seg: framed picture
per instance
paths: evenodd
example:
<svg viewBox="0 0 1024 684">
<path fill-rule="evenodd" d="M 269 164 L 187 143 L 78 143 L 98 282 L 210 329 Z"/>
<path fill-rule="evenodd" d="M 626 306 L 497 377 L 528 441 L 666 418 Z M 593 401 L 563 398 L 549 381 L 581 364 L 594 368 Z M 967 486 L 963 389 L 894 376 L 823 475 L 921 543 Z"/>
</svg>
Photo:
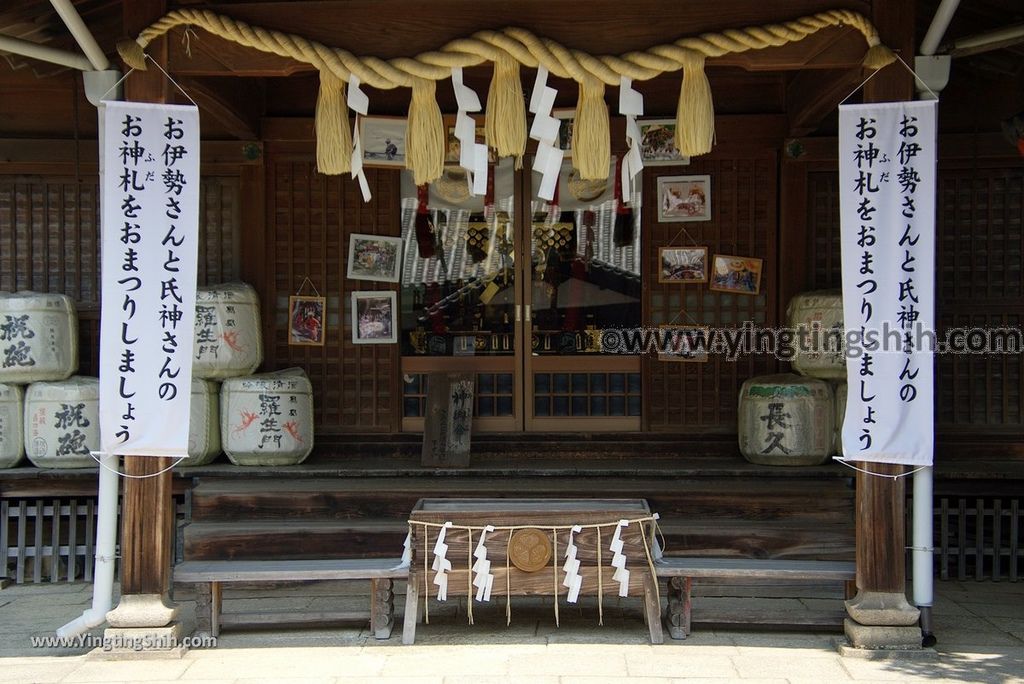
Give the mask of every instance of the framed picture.
<svg viewBox="0 0 1024 684">
<path fill-rule="evenodd" d="M 551 112 L 554 118 L 562 120 L 559 130 L 558 144 L 560 149 L 564 152 L 564 159 L 572 159 L 572 138 L 574 126 L 575 109 L 556 109 Z"/>
<path fill-rule="evenodd" d="M 648 119 L 637 121 L 641 136 L 640 145 L 641 156 L 645 166 L 672 165 L 684 165 L 689 164 L 690 160 L 688 156 L 681 155 L 675 145 L 674 139 L 676 124 L 675 119 Z"/>
<path fill-rule="evenodd" d="M 657 355 L 658 361 L 687 362 L 707 362 L 709 357 L 708 348 L 710 341 L 710 328 L 674 325 L 659 325 L 661 336 L 661 350 Z"/>
<path fill-rule="evenodd" d="M 406 162 L 405 139 L 406 135 L 407 119 L 399 117 L 360 117 L 360 135 L 363 152 L 363 160 L 365 166 L 404 167 Z"/>
<path fill-rule="evenodd" d="M 459 164 L 461 152 L 461 144 L 455 134 L 456 117 L 452 115 L 447 115 L 443 117 L 447 137 L 446 146 L 445 164 Z M 480 118 L 473 117 L 476 122 L 475 135 L 475 142 L 482 144 L 486 144 L 486 138 L 484 125 Z M 497 152 L 492 148 L 488 148 L 488 163 L 497 163 Z"/>
<path fill-rule="evenodd" d="M 399 282 L 402 259 L 402 238 L 357 234 L 351 234 L 350 239 L 347 277 L 351 279 L 390 282 Z"/>
<path fill-rule="evenodd" d="M 759 258 L 715 254 L 712 260 L 709 289 L 716 291 L 754 295 L 759 293 L 762 270 L 763 260 Z"/>
<path fill-rule="evenodd" d="M 711 192 L 709 175 L 699 175 L 695 176 L 665 176 L 657 178 L 658 214 L 658 222 L 674 222 L 707 221 L 711 220 Z"/>
<path fill-rule="evenodd" d="M 708 247 L 659 247 L 659 262 L 658 283 L 703 283 L 708 281 L 707 264 Z"/>
<path fill-rule="evenodd" d="M 288 345 L 323 346 L 325 339 L 325 330 L 324 326 L 326 301 L 324 297 L 295 295 L 289 297 L 288 334 Z"/>
<path fill-rule="evenodd" d="M 397 327 L 396 323 L 397 299 L 395 291 L 359 291 L 351 294 L 352 340 L 354 344 L 397 343 Z"/>
</svg>

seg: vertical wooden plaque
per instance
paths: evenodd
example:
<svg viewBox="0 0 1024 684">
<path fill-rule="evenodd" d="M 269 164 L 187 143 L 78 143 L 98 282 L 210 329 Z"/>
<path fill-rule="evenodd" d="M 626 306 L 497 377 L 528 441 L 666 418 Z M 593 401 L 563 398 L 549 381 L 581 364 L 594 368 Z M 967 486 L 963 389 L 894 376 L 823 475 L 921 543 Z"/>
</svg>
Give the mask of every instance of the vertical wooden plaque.
<svg viewBox="0 0 1024 684">
<path fill-rule="evenodd" d="M 421 462 L 423 466 L 444 467 L 449 466 L 464 467 L 469 465 L 472 420 L 474 403 L 474 378 L 472 373 L 430 373 L 427 377 L 427 393 L 424 426 L 424 436 Z"/>
</svg>

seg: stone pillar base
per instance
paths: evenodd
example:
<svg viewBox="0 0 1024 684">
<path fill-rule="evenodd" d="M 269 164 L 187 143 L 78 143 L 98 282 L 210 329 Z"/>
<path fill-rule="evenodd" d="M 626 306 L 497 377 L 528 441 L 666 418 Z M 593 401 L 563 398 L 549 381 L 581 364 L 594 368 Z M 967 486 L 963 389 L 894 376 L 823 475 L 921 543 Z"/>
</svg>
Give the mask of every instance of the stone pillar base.
<svg viewBox="0 0 1024 684">
<path fill-rule="evenodd" d="M 101 660 L 137 660 L 160 659 L 181 659 L 187 650 L 181 643 L 182 629 L 178 622 L 167 626 L 159 627 L 125 628 L 110 627 L 104 631 L 104 646 L 92 650 L 88 655 L 88 659 Z"/>
<path fill-rule="evenodd" d="M 847 642 L 837 642 L 837 648 L 841 655 L 875 658 L 886 657 L 890 654 L 920 655 L 926 657 L 933 657 L 935 650 L 922 648 L 922 635 L 919 628 L 915 626 L 864 626 L 848 618 L 844 622 L 844 630 L 847 638 Z"/>
<path fill-rule="evenodd" d="M 107 613 L 106 618 L 110 626 L 116 628 L 146 628 L 163 627 L 169 625 L 178 616 L 178 608 L 167 605 L 162 594 L 128 594 L 121 597 L 117 607 Z"/>
<path fill-rule="evenodd" d="M 849 617 L 861 625 L 868 626 L 908 626 L 917 624 L 920 616 L 920 611 L 908 603 L 904 594 L 899 592 L 886 592 L 866 591 L 860 590 L 854 598 L 845 602 Z"/>
</svg>

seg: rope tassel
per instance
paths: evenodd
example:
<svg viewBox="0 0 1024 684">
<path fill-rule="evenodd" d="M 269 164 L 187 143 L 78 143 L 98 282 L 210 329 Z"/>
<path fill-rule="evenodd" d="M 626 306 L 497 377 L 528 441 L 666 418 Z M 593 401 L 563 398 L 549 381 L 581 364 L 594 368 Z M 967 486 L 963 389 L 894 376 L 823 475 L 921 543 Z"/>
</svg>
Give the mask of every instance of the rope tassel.
<svg viewBox="0 0 1024 684">
<path fill-rule="evenodd" d="M 498 156 L 513 156 L 516 160 L 516 168 L 521 168 L 521 159 L 525 152 L 527 139 L 526 108 L 520 78 L 520 64 L 510 53 L 498 49 L 494 63 L 494 74 L 488 91 L 485 125 L 485 131 L 487 146 L 496 149 Z"/>
<path fill-rule="evenodd" d="M 683 76 L 677 113 L 675 144 L 680 153 L 687 156 L 695 156 L 705 154 L 711 151 L 714 135 L 714 109 L 710 87 L 705 71 L 705 56 L 693 50 L 686 50 L 681 60 L 682 64 Z"/>
<path fill-rule="evenodd" d="M 608 109 L 604 99 L 605 84 L 593 78 L 586 78 L 580 85 L 572 136 L 572 161 L 583 180 L 602 180 L 608 177 L 611 157 L 610 150 L 610 130 Z"/>
<path fill-rule="evenodd" d="M 435 97 L 436 89 L 435 81 L 414 77 L 412 87 L 412 95 L 406 132 L 406 167 L 413 171 L 415 185 L 421 185 L 429 183 L 439 178 L 443 172 L 446 143 L 441 113 Z"/>
<path fill-rule="evenodd" d="M 317 169 L 321 174 L 336 175 L 349 172 L 351 168 L 352 140 L 345 95 L 345 82 L 329 71 L 323 69 L 320 73 L 320 87 L 316 106 L 315 125 L 317 144 Z"/>
</svg>

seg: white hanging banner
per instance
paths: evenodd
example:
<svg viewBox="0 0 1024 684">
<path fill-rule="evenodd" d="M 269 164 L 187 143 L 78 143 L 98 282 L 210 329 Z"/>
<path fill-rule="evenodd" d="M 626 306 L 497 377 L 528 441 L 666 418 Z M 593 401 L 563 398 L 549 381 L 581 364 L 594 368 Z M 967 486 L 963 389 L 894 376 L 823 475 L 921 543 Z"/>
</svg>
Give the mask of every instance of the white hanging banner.
<svg viewBox="0 0 1024 684">
<path fill-rule="evenodd" d="M 848 401 L 843 429 L 843 457 L 848 460 L 921 466 L 933 464 L 933 352 L 935 281 L 936 100 L 840 106 L 840 181 L 843 302 L 847 344 Z"/>
<path fill-rule="evenodd" d="M 191 106 L 110 101 L 99 106 L 102 243 L 102 305 L 100 345 L 100 412 L 101 450 L 107 454 L 186 457 L 188 445 L 197 268 L 200 133 L 198 108 Z"/>
</svg>

